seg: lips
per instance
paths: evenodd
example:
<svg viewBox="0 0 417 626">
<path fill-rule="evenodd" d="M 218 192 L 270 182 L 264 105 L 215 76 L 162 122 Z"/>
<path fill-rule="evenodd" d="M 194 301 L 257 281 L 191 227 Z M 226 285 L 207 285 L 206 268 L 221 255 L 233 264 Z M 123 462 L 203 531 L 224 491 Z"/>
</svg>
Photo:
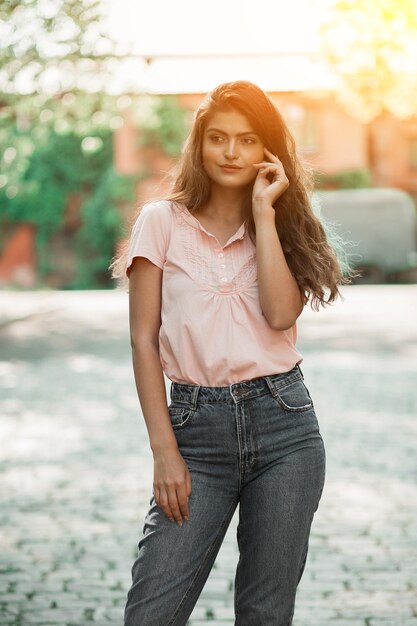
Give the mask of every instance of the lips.
<svg viewBox="0 0 417 626">
<path fill-rule="evenodd" d="M 226 169 L 241 170 L 242 168 L 238 166 L 230 165 L 222 165 L 220 166 L 222 169 Z"/>
</svg>

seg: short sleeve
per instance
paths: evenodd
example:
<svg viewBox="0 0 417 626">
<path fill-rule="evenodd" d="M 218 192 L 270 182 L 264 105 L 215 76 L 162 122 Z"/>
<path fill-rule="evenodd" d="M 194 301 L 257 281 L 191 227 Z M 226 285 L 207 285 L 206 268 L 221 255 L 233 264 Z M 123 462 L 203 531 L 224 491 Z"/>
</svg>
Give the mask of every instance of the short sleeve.
<svg viewBox="0 0 417 626">
<path fill-rule="evenodd" d="M 172 219 L 172 210 L 170 204 L 166 200 L 157 202 L 145 204 L 142 208 L 133 226 L 129 243 L 126 268 L 126 275 L 129 277 L 132 262 L 135 257 L 146 257 L 162 270 L 166 259 L 166 253 L 169 242 Z"/>
</svg>

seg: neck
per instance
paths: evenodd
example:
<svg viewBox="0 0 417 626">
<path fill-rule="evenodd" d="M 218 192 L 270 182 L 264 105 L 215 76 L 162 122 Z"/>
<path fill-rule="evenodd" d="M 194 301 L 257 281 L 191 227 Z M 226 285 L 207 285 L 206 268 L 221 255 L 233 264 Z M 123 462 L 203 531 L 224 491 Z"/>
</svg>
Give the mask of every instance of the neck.
<svg viewBox="0 0 417 626">
<path fill-rule="evenodd" d="M 212 185 L 209 200 L 203 211 L 206 215 L 220 222 L 243 222 L 245 218 L 249 216 L 250 207 L 247 201 L 248 193 L 246 189 L 229 189 Z"/>
</svg>

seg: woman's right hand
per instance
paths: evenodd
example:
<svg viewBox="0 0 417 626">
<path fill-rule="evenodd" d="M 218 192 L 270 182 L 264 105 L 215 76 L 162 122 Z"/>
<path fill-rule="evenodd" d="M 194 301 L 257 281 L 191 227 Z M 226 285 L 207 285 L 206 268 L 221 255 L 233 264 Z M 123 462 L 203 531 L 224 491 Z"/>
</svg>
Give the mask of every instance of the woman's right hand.
<svg viewBox="0 0 417 626">
<path fill-rule="evenodd" d="M 154 454 L 154 473 L 153 486 L 155 501 L 169 519 L 174 520 L 182 527 L 183 517 L 188 520 L 189 516 L 188 498 L 191 494 L 192 477 L 188 467 L 178 448 L 168 448 Z"/>
</svg>

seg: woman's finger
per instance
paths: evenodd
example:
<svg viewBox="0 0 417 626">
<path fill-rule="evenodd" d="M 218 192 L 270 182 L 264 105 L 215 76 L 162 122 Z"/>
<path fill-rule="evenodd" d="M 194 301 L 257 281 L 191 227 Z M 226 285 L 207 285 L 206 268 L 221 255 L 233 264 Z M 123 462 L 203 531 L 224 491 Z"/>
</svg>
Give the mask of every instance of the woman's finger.
<svg viewBox="0 0 417 626">
<path fill-rule="evenodd" d="M 278 169 L 282 171 L 284 171 L 284 169 L 281 163 L 275 162 L 277 163 L 273 163 L 269 161 L 270 162 L 266 162 L 254 163 L 253 166 L 256 167 L 273 167 Z"/>
<path fill-rule="evenodd" d="M 285 173 L 280 170 L 279 170 L 274 166 L 266 166 L 264 167 L 259 169 L 258 174 L 259 175 L 264 176 L 264 177 L 270 174 L 274 174 L 274 180 L 278 180 L 285 177 Z"/>
<path fill-rule="evenodd" d="M 177 489 L 174 485 L 169 489 L 168 496 L 168 500 L 171 511 L 175 520 L 178 524 L 182 525 L 183 521 L 179 505 L 177 493 Z"/>
<path fill-rule="evenodd" d="M 167 492 L 163 489 L 161 488 L 159 491 L 159 500 L 157 503 L 164 513 L 171 521 L 174 521 L 174 517 L 170 506 Z"/>
<path fill-rule="evenodd" d="M 188 519 L 189 517 L 188 499 L 187 492 L 187 486 L 184 484 L 177 489 L 177 496 L 180 513 L 184 518 Z"/>
<path fill-rule="evenodd" d="M 267 155 L 269 157 L 275 162 L 280 162 L 279 158 L 271 152 L 265 147 L 264 146 L 264 151 Z"/>
</svg>

